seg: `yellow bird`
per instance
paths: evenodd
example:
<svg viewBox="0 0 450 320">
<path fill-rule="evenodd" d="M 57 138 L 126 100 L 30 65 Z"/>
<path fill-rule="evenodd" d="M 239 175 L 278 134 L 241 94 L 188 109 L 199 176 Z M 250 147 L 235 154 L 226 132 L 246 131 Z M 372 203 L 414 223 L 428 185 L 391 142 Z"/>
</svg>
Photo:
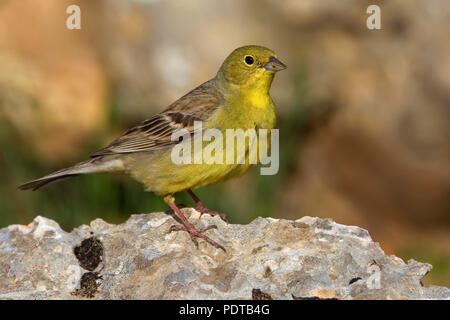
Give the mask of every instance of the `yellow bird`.
<svg viewBox="0 0 450 320">
<path fill-rule="evenodd" d="M 186 130 L 191 136 L 195 136 L 195 122 L 201 121 L 202 129 L 216 129 L 223 133 L 228 129 L 271 129 L 275 127 L 276 118 L 274 105 L 269 92 L 275 73 L 286 68 L 273 51 L 265 47 L 252 45 L 235 49 L 225 60 L 214 78 L 202 84 L 171 104 L 168 108 L 137 126 L 130 129 L 106 147 L 91 155 L 91 159 L 19 186 L 20 190 L 31 189 L 35 190 L 53 181 L 82 174 L 101 173 L 123 173 L 128 174 L 145 185 L 146 189 L 164 197 L 165 201 L 181 219 L 183 225 L 171 226 L 171 231 L 179 230 L 188 231 L 193 242 L 197 245 L 196 237 L 203 239 L 212 245 L 225 251 L 224 247 L 204 235 L 205 231 L 217 227 L 213 225 L 197 230 L 186 218 L 175 203 L 174 193 L 186 190 L 196 203 L 198 212 L 225 217 L 217 212 L 207 209 L 191 190 L 199 187 L 216 183 L 245 173 L 252 164 L 248 159 L 252 146 L 250 142 L 245 144 L 245 161 L 240 163 L 204 163 L 174 163 L 172 156 L 173 149 L 183 143 L 195 144 L 195 139 L 186 139 L 186 135 L 178 139 L 173 139 L 173 134 L 181 129 Z M 224 143 L 222 152 L 224 157 L 229 153 L 236 150 L 231 143 Z M 206 146 L 203 140 L 200 146 Z"/>
</svg>

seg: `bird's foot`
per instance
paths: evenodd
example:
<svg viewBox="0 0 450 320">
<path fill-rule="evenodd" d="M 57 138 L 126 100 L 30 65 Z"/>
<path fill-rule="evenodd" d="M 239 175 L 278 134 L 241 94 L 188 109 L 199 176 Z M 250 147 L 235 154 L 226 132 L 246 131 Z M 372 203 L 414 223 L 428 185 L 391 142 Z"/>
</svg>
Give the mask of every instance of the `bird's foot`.
<svg viewBox="0 0 450 320">
<path fill-rule="evenodd" d="M 228 223 L 229 222 L 228 217 L 224 214 L 208 209 L 201 201 L 193 192 L 191 189 L 186 189 L 187 192 L 191 197 L 197 205 L 197 206 L 195 209 L 199 212 L 203 214 L 208 214 L 212 216 L 216 216 L 217 215 L 224 221 Z"/>
<path fill-rule="evenodd" d="M 201 229 L 197 229 L 193 226 L 176 225 L 172 225 L 169 230 L 169 232 L 178 231 L 184 231 L 188 232 L 192 240 L 198 249 L 198 243 L 197 238 L 200 238 L 206 241 L 215 247 L 219 249 L 221 249 L 225 252 L 226 252 L 225 248 L 216 242 L 205 235 L 203 233 L 211 229 L 215 229 L 218 227 L 215 225 L 211 225 Z"/>
<path fill-rule="evenodd" d="M 226 214 L 221 213 L 216 211 L 211 210 L 205 207 L 204 205 L 200 204 L 195 208 L 195 209 L 202 214 L 208 214 L 212 216 L 218 216 L 224 221 L 229 224 L 229 220 Z"/>
</svg>

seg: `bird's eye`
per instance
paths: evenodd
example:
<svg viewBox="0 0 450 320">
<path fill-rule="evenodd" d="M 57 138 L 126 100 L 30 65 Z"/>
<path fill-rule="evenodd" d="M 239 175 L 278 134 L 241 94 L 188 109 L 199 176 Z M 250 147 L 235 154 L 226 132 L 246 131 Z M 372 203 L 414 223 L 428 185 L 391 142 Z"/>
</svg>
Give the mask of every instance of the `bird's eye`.
<svg viewBox="0 0 450 320">
<path fill-rule="evenodd" d="M 245 56 L 244 60 L 247 65 L 252 65 L 254 62 L 254 58 L 251 56 Z"/>
</svg>

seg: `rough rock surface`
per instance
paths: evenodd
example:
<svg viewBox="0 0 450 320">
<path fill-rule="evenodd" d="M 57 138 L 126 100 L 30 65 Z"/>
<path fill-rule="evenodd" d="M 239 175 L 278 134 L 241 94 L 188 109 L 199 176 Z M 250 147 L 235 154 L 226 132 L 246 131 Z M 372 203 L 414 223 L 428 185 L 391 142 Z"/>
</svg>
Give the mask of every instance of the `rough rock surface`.
<svg viewBox="0 0 450 320">
<path fill-rule="evenodd" d="M 0 230 L 0 299 L 253 299 L 291 299 L 320 298 L 355 299 L 450 299 L 450 290 L 443 287 L 424 287 L 420 280 L 431 269 L 431 265 L 411 260 L 407 263 L 395 256 L 386 256 L 377 243 L 373 242 L 367 231 L 358 227 L 341 225 L 329 220 L 307 217 L 294 221 L 259 218 L 247 225 L 227 224 L 217 217 L 202 216 L 193 209 L 185 207 L 184 211 L 199 228 L 214 223 L 219 228 L 208 231 L 208 235 L 226 247 L 226 253 L 200 241 L 198 250 L 185 232 L 167 232 L 176 221 L 169 213 L 158 213 L 134 215 L 124 224 L 112 225 L 97 219 L 68 233 L 62 230 L 56 222 L 39 216 L 29 226 L 13 225 Z"/>
</svg>

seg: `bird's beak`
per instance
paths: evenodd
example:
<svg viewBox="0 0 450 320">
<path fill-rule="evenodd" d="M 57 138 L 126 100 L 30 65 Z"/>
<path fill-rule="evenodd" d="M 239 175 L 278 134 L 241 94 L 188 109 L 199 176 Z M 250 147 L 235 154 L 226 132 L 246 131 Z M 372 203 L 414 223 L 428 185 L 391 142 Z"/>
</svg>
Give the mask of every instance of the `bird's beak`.
<svg viewBox="0 0 450 320">
<path fill-rule="evenodd" d="M 275 71 L 280 71 L 286 69 L 287 67 L 286 65 L 276 58 L 272 56 L 271 56 L 268 62 L 263 65 L 266 70 Z"/>
</svg>

